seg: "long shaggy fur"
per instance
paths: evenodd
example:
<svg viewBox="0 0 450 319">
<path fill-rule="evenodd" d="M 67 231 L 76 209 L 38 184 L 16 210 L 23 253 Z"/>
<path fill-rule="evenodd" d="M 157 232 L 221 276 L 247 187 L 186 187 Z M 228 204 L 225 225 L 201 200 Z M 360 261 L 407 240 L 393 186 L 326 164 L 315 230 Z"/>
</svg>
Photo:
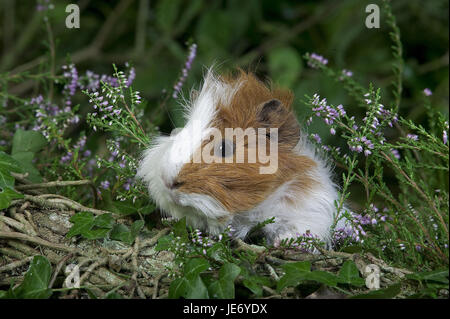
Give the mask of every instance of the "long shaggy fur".
<svg viewBox="0 0 450 319">
<path fill-rule="evenodd" d="M 309 232 L 328 242 L 335 212 L 334 201 L 338 199 L 337 186 L 332 182 L 330 169 L 325 161 L 318 156 L 303 135 L 296 117 L 291 108 L 292 94 L 288 91 L 267 87 L 253 75 L 240 71 L 237 76 L 216 76 L 209 70 L 199 93 L 186 106 L 186 125 L 174 136 L 157 138 L 145 152 L 136 175 L 147 183 L 150 195 L 163 212 L 178 219 L 185 216 L 191 226 L 217 234 L 229 225 L 236 229 L 236 237 L 245 238 L 251 228 L 269 218 L 275 217 L 275 223 L 267 225 L 262 229 L 268 241 L 273 243 L 285 238 L 294 237 Z M 272 174 L 260 174 L 259 169 L 263 163 L 247 163 L 193 163 L 192 158 L 211 140 L 211 128 L 219 129 L 224 137 L 225 128 L 278 128 L 278 169 Z M 250 147 L 248 142 L 244 141 L 246 157 Z M 268 135 L 267 144 L 271 141 Z"/>
</svg>

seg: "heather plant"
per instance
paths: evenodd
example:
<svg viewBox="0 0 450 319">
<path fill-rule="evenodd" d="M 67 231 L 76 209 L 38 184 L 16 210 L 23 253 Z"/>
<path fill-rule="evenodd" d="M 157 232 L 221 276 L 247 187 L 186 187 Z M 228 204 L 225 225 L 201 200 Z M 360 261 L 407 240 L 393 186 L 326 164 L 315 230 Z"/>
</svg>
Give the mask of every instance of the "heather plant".
<svg viewBox="0 0 450 319">
<path fill-rule="evenodd" d="M 190 88 L 189 77 L 201 63 L 195 60 L 202 50 L 210 53 L 205 36 L 189 41 L 182 49 L 167 39 L 181 31 L 169 28 L 176 15 L 166 1 L 158 6 L 156 18 L 160 34 L 148 35 L 170 43 L 171 52 L 182 60 L 175 73 L 168 73 L 170 85 L 151 100 L 135 88 L 135 79 L 144 74 L 130 62 L 111 64 L 104 73 L 83 68 L 69 58 L 57 68 L 51 21 L 47 18 L 55 7 L 48 1 L 39 1 L 36 11 L 44 17 L 49 59 L 39 64 L 39 72 L 0 73 L 0 239 L 19 240 L 44 247 L 41 251 L 46 257 L 37 256 L 34 247 L 20 246 L 20 254 L 1 244 L 0 280 L 9 270 L 24 274 L 21 284 L 1 283 L 0 298 L 67 296 L 73 287 L 64 283 L 59 289 L 50 275 L 53 266 L 58 276 L 60 261 L 47 248 L 64 251 L 82 270 L 80 290 L 90 297 L 156 297 L 159 290 L 144 290 L 150 283 L 162 286 L 162 278 L 167 276 L 166 291 L 159 296 L 173 298 L 215 298 L 304 297 L 324 286 L 340 297 L 378 298 L 448 296 L 448 170 L 449 166 L 448 117 L 432 105 L 433 92 L 428 88 L 420 88 L 420 107 L 426 110 L 426 121 L 411 119 L 402 107 L 405 66 L 399 28 L 387 2 L 383 7 L 392 42 L 392 90 L 383 89 L 374 83 L 367 84 L 362 74 L 334 66 L 333 60 L 316 53 L 306 53 L 303 58 L 310 71 L 320 73 L 348 95 L 335 103 L 330 102 L 319 86 L 302 97 L 297 96 L 294 104 L 302 106 L 303 128 L 320 153 L 333 165 L 340 191 L 330 245 L 307 233 L 269 245 L 258 236 L 259 231 L 274 221 L 270 218 L 254 228 L 245 242 L 233 238 L 234 229 L 228 228 L 216 237 L 186 226 L 186 220 L 163 220 L 143 184 L 134 178 L 141 154 L 155 136 L 165 133 L 159 115 L 167 113 L 168 121 L 181 116 L 175 107 Z M 287 84 L 299 77 L 300 64 L 292 50 L 283 48 L 270 52 L 267 64 L 270 71 L 282 70 Z M 63 234 L 56 243 L 38 232 L 31 214 L 39 215 L 43 211 L 53 222 L 44 226 Z M 25 85 L 28 80 L 37 84 L 28 98 L 11 92 L 7 84 Z M 165 253 L 170 261 L 159 268 L 144 258 Z M 367 266 L 378 267 L 382 274 L 378 289 L 372 285 L 373 274 L 366 272 Z M 107 265 L 115 284 L 94 282 Z M 194 3 L 180 23 L 185 29 L 198 10 Z M 227 20 L 219 15 L 210 19 L 220 24 Z M 145 78 L 151 84 L 145 89 L 152 90 L 157 80 Z M 61 222 L 68 229 L 56 228 L 53 223 Z M 153 56 L 152 65 L 163 68 L 158 62 Z M 5 65 L 15 58 L 9 55 Z M 97 272 L 93 280 L 88 274 Z M 66 211 L 69 216 L 57 217 Z"/>
</svg>

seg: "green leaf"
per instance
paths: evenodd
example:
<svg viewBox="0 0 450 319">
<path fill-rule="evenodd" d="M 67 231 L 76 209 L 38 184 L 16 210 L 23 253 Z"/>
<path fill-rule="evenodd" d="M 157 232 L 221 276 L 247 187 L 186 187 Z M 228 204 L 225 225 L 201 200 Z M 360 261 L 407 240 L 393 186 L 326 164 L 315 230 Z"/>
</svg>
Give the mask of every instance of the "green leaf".
<svg viewBox="0 0 450 319">
<path fill-rule="evenodd" d="M 35 155 L 35 153 L 27 151 L 28 152 L 18 152 L 11 156 L 19 163 L 19 164 L 23 171 L 23 172 L 27 172 L 29 174 L 27 178 L 31 181 L 35 183 L 39 183 L 43 180 L 39 172 L 35 167 L 33 164 L 33 159 Z"/>
<path fill-rule="evenodd" d="M 433 281 L 445 284 L 449 284 L 449 272 L 448 268 L 443 270 L 427 271 L 428 272 L 415 273 L 406 275 L 407 279 L 412 279 L 418 281 Z"/>
<path fill-rule="evenodd" d="M 114 291 L 114 292 L 107 293 L 104 297 L 104 299 L 123 299 L 123 296 L 118 293 Z"/>
<path fill-rule="evenodd" d="M 283 266 L 284 271 L 285 269 L 285 274 L 278 282 L 277 286 L 277 290 L 280 291 L 288 286 L 296 286 L 305 281 L 315 281 L 333 287 L 335 287 L 339 281 L 338 277 L 332 273 L 324 271 L 310 271 L 311 266 L 310 262 L 306 261 L 304 262 L 290 263 Z"/>
<path fill-rule="evenodd" d="M 49 298 L 52 294 L 52 290 L 48 288 L 51 277 L 52 270 L 50 262 L 43 256 L 35 256 L 32 261 L 29 269 L 25 275 L 22 283 L 14 290 L 14 294 L 16 298 L 25 299 L 45 299 Z"/>
<path fill-rule="evenodd" d="M 384 289 L 374 290 L 368 293 L 356 295 L 349 298 L 351 299 L 389 299 L 393 298 L 400 293 L 401 289 L 401 285 L 399 284 L 394 284 Z"/>
<path fill-rule="evenodd" d="M 148 215 L 154 212 L 156 207 L 157 206 L 151 203 L 147 205 L 138 209 L 138 212 L 143 215 Z"/>
<path fill-rule="evenodd" d="M 177 298 L 182 297 L 190 299 L 200 299 L 209 298 L 208 291 L 203 281 L 199 275 L 202 272 L 209 268 L 209 263 L 205 259 L 199 258 L 195 258 L 189 260 L 184 267 L 184 277 L 178 278 L 172 282 L 169 288 L 169 298 Z"/>
<path fill-rule="evenodd" d="M 74 224 L 66 235 L 67 238 L 70 238 L 76 235 L 80 235 L 91 229 L 94 223 L 94 218 L 92 213 L 88 212 L 80 212 L 71 217 L 69 221 L 73 223 Z"/>
<path fill-rule="evenodd" d="M 157 244 L 155 247 L 155 251 L 161 251 L 168 250 L 173 242 L 174 238 L 173 235 L 169 234 L 169 235 L 164 236 L 159 239 Z"/>
<path fill-rule="evenodd" d="M 107 214 L 102 214 L 95 217 L 94 220 L 94 226 L 100 227 L 103 228 L 112 228 L 114 224 L 114 218 L 113 218 L 111 213 L 105 213 Z"/>
<path fill-rule="evenodd" d="M 131 215 L 137 213 L 138 210 L 134 204 L 130 201 L 122 201 L 124 202 L 118 201 L 113 201 L 111 206 L 111 211 L 112 211 L 121 215 Z"/>
<path fill-rule="evenodd" d="M 25 131 L 20 129 L 15 132 L 12 143 L 12 156 L 20 152 L 31 152 L 35 153 L 41 150 L 45 146 L 47 145 L 47 141 L 43 135 L 39 132 L 35 131 Z"/>
<path fill-rule="evenodd" d="M 188 240 L 188 233 L 186 227 L 186 217 L 183 217 L 183 218 L 176 222 L 173 227 L 172 229 L 174 233 L 175 237 L 179 237 L 186 241 Z"/>
<path fill-rule="evenodd" d="M 0 151 L 0 188 L 9 187 L 13 188 L 14 184 L 14 177 L 9 173 L 14 172 L 18 173 L 22 172 L 20 165 L 16 160 L 9 155 L 4 152 Z"/>
<path fill-rule="evenodd" d="M 306 276 L 306 280 L 310 280 L 325 284 L 328 286 L 333 287 L 337 286 L 338 281 L 338 277 L 332 273 L 324 271 L 312 271 Z"/>
<path fill-rule="evenodd" d="M 263 293 L 262 286 L 262 285 L 269 286 L 270 286 L 271 282 L 269 278 L 264 277 L 260 276 L 247 276 L 243 281 L 243 285 L 249 289 L 256 297 L 261 297 Z"/>
<path fill-rule="evenodd" d="M 74 224 L 69 231 L 66 236 L 70 238 L 76 235 L 80 235 L 87 239 L 93 240 L 106 237 L 106 236 L 113 226 L 114 221 L 111 214 L 104 214 L 94 217 L 92 213 L 88 212 L 80 212 L 70 218 L 70 222 Z"/>
<path fill-rule="evenodd" d="M 305 271 L 309 272 L 311 268 L 311 263 L 308 261 L 302 261 L 304 262 L 299 262 L 289 263 L 282 266 L 282 267 L 285 271 L 286 272 Z"/>
<path fill-rule="evenodd" d="M 126 225 L 120 224 L 115 225 L 111 231 L 110 236 L 111 239 L 118 240 L 126 243 L 130 245 L 133 243 L 136 237 L 140 231 L 143 227 L 145 223 L 143 220 L 136 220 L 129 229 Z"/>
<path fill-rule="evenodd" d="M 175 279 L 170 285 L 169 290 L 169 298 L 178 298 L 182 297 L 188 299 L 205 299 L 209 298 L 208 291 L 200 276 L 195 277 L 190 279 L 183 277 Z"/>
<path fill-rule="evenodd" d="M 302 262 L 298 262 L 285 264 L 282 268 L 285 270 L 285 276 L 281 277 L 277 284 L 277 290 L 280 291 L 288 286 L 297 286 L 301 281 L 305 280 L 306 276 L 310 273 L 311 263 L 307 261 Z"/>
<path fill-rule="evenodd" d="M 240 267 L 232 263 L 225 263 L 221 268 L 219 272 L 219 279 L 211 284 L 208 289 L 209 294 L 212 298 L 229 299 L 233 299 L 235 296 L 235 290 L 234 281 L 241 271 Z"/>
<path fill-rule="evenodd" d="M 360 277 L 360 275 L 358 269 L 353 261 L 349 260 L 345 261 L 342 267 L 339 272 L 338 277 L 339 282 L 342 283 L 349 284 L 360 287 L 364 285 L 365 283 L 364 279 Z"/>
<path fill-rule="evenodd" d="M 186 264 L 184 268 L 184 276 L 189 279 L 191 279 L 197 276 L 202 272 L 209 268 L 210 266 L 207 260 L 206 260 L 202 258 L 194 258 L 189 260 Z"/>
<path fill-rule="evenodd" d="M 9 207 L 11 200 L 25 197 L 11 188 L 7 187 L 1 187 L 0 185 L 0 210 L 4 209 Z"/>
<path fill-rule="evenodd" d="M 298 79 L 302 70 L 302 60 L 300 54 L 294 49 L 290 47 L 280 47 L 270 51 L 268 57 L 268 65 L 270 73 L 275 82 L 284 87 L 293 87 L 294 84 Z"/>
</svg>

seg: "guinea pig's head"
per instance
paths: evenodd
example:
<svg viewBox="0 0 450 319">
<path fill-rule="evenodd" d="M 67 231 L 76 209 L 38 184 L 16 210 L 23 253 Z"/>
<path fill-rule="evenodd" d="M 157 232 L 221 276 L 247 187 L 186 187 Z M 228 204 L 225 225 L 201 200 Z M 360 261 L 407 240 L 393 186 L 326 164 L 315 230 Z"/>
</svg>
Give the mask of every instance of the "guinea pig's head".
<svg viewBox="0 0 450 319">
<path fill-rule="evenodd" d="M 162 211 L 176 218 L 185 217 L 197 226 L 202 227 L 199 217 L 206 217 L 207 223 L 213 220 L 225 223 L 234 214 L 248 211 L 257 206 L 285 182 L 295 179 L 299 187 L 307 187 L 310 182 L 307 172 L 317 164 L 308 157 L 300 155 L 296 148 L 300 138 L 301 131 L 295 115 L 291 109 L 292 95 L 289 91 L 268 87 L 253 75 L 241 71 L 235 76 L 216 76 L 210 70 L 206 75 L 201 89 L 185 105 L 186 124 L 184 128 L 175 130 L 171 135 L 158 137 L 145 153 L 137 175 L 147 183 L 150 194 Z"/>
</svg>

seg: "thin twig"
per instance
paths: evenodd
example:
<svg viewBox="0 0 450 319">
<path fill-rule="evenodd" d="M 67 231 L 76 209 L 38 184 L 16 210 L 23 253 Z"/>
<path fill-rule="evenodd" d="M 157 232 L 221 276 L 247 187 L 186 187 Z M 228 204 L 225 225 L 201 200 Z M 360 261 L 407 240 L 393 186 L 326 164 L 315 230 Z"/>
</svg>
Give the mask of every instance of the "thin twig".
<svg viewBox="0 0 450 319">
<path fill-rule="evenodd" d="M 81 251 L 79 249 L 70 247 L 63 245 L 49 242 L 40 238 L 31 236 L 24 234 L 16 232 L 6 232 L 0 231 L 0 238 L 16 239 L 23 240 L 34 243 L 40 245 L 56 249 L 61 250 L 75 254 L 81 254 Z"/>
</svg>

